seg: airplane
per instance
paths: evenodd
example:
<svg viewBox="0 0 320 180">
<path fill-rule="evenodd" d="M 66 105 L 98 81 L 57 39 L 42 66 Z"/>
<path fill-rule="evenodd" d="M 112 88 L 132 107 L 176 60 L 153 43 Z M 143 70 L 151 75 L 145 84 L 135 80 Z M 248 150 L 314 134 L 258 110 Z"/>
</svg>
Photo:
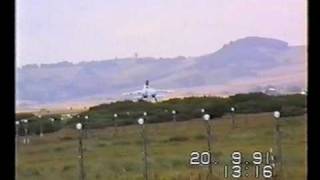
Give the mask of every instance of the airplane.
<svg viewBox="0 0 320 180">
<path fill-rule="evenodd" d="M 140 100 L 140 101 L 145 99 L 152 98 L 156 101 L 154 102 L 158 102 L 158 98 L 156 98 L 162 96 L 158 94 L 163 93 L 170 93 L 173 91 L 171 90 L 166 90 L 150 88 L 149 85 L 149 80 L 146 80 L 142 90 L 132 91 L 134 92 L 123 93 L 123 95 L 138 95 L 138 100 Z"/>
</svg>

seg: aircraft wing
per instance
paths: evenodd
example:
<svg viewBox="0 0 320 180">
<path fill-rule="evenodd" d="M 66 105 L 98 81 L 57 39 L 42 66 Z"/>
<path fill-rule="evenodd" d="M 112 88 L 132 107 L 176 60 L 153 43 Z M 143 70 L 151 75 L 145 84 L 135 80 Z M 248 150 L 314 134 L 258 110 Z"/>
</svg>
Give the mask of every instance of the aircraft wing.
<svg viewBox="0 0 320 180">
<path fill-rule="evenodd" d="M 123 93 L 122 95 L 141 95 L 144 93 L 140 90 L 138 90 L 136 91 Z"/>
<path fill-rule="evenodd" d="M 174 90 L 169 90 L 159 89 L 155 89 L 153 90 L 157 93 L 172 93 L 173 91 Z"/>
</svg>

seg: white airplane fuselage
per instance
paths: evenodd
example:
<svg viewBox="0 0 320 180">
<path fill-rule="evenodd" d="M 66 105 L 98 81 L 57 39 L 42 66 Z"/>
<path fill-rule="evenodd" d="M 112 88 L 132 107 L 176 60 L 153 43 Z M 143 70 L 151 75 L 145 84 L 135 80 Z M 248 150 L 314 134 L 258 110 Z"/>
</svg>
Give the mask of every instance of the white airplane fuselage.
<svg viewBox="0 0 320 180">
<path fill-rule="evenodd" d="M 149 81 L 147 80 L 144 85 L 142 89 L 140 90 L 135 91 L 127 93 L 123 93 L 126 95 L 134 95 L 138 96 L 138 100 L 149 99 L 147 98 L 153 99 L 157 102 L 158 101 L 157 97 L 159 97 L 161 93 L 166 93 L 170 92 L 170 90 L 166 90 L 150 88 L 149 85 Z"/>
</svg>

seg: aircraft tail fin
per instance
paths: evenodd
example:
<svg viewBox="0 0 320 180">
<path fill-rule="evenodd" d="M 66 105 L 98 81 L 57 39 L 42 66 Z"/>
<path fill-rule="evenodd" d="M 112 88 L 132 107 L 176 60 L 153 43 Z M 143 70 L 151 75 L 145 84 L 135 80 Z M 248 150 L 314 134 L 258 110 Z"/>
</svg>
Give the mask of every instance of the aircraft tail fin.
<svg viewBox="0 0 320 180">
<path fill-rule="evenodd" d="M 149 80 L 146 80 L 145 83 L 144 88 L 149 88 Z"/>
</svg>

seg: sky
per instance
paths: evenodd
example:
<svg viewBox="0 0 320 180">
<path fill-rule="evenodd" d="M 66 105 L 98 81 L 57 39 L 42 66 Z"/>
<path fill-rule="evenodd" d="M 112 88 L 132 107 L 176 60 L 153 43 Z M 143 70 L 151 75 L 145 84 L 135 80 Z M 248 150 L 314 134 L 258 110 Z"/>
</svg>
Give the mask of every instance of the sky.
<svg viewBox="0 0 320 180">
<path fill-rule="evenodd" d="M 307 45 L 307 0 L 301 0 L 177 0 L 53 0 L 16 0 L 16 62 L 17 66 L 28 64 L 42 64 L 66 61 L 77 63 L 83 61 L 87 61 L 131 57 L 136 53 L 141 57 L 150 56 L 154 57 L 197 56 L 214 52 L 229 42 L 249 36 L 256 36 L 274 38 L 285 41 L 292 45 Z"/>
</svg>

